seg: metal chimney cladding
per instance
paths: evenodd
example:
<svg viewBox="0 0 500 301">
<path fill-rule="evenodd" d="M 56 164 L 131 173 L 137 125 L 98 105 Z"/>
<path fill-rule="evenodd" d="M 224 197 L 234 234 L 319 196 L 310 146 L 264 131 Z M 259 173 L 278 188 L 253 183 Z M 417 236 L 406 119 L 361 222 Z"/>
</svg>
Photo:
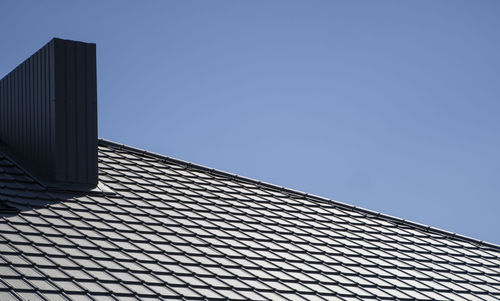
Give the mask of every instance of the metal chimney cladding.
<svg viewBox="0 0 500 301">
<path fill-rule="evenodd" d="M 33 175 L 44 185 L 50 188 L 60 188 L 82 190 L 94 188 L 97 184 L 98 177 L 97 164 L 97 101 L 96 68 L 96 48 L 95 44 L 64 40 L 55 38 L 17 67 L 0 81 L 0 148 L 22 167 Z"/>
</svg>

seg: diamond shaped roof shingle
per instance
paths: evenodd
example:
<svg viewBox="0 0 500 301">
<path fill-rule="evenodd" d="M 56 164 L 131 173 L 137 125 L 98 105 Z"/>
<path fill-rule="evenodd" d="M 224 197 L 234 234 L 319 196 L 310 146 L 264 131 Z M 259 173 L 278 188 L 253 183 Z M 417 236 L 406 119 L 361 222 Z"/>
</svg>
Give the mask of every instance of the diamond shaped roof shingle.
<svg viewBox="0 0 500 301">
<path fill-rule="evenodd" d="M 6 156 L 0 154 L 0 300 L 147 300 L 170 299 L 195 300 L 366 300 L 416 299 L 421 300 L 500 300 L 500 247 L 322 198 L 244 178 L 109 142 L 99 140 L 99 186 L 88 193 L 47 190 Z"/>
</svg>

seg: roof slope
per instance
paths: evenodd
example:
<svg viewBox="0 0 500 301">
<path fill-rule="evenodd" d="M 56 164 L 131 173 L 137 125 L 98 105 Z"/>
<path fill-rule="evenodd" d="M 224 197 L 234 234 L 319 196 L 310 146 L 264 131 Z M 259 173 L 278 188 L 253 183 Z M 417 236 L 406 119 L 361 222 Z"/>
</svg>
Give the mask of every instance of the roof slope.
<svg viewBox="0 0 500 301">
<path fill-rule="evenodd" d="M 500 247 L 469 239 L 316 197 L 238 177 L 101 140 L 99 144 L 99 187 L 86 194 L 67 191 L 47 191 L 5 156 L 0 155 L 0 300 L 79 300 L 92 299 L 107 300 L 190 299 L 273 300 L 386 300 L 394 299 L 445 300 L 500 300 Z"/>
</svg>

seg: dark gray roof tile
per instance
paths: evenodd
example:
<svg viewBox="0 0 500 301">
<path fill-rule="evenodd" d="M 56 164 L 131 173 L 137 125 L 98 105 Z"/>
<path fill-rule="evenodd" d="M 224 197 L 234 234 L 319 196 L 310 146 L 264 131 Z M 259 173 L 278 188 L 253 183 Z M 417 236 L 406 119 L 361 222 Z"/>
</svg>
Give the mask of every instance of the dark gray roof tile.
<svg viewBox="0 0 500 301">
<path fill-rule="evenodd" d="M 174 299 L 264 300 L 269 299 L 320 300 L 393 299 L 449 300 L 500 300 L 500 247 L 352 207 L 333 201 L 262 183 L 100 140 L 99 151 L 99 188 L 87 194 L 47 191 L 6 157 L 0 156 L 0 300 L 25 299 L 123 300 Z"/>
</svg>

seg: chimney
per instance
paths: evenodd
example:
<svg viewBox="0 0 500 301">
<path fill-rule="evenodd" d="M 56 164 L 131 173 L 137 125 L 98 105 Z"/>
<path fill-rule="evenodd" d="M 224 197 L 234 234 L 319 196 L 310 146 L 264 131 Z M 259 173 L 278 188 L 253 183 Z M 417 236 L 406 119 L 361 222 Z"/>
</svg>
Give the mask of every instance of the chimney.
<svg viewBox="0 0 500 301">
<path fill-rule="evenodd" d="M 92 44 L 54 38 L 47 44 L 3 78 L 0 82 L 0 149 L 25 170 L 38 179 L 40 183 L 48 188 L 75 190 L 88 190 L 96 187 L 98 179 L 97 158 L 97 101 L 96 68 L 96 45 Z"/>
</svg>

